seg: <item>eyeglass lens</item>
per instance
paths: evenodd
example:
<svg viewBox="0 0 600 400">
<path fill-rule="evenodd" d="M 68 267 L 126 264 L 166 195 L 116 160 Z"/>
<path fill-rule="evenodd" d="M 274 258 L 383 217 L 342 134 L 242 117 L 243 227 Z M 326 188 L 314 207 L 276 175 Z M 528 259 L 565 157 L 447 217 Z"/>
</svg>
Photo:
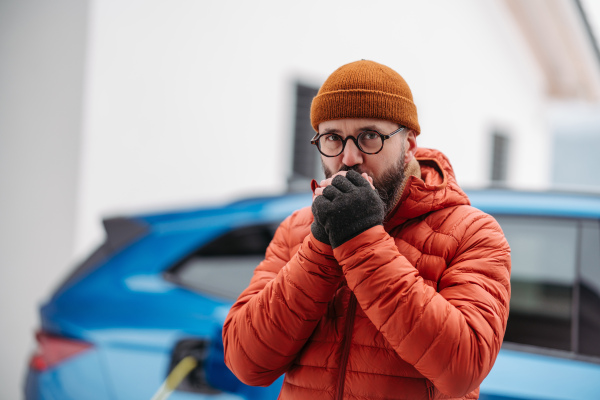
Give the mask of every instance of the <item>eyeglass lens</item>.
<svg viewBox="0 0 600 400">
<path fill-rule="evenodd" d="M 348 140 L 352 140 L 350 136 L 345 139 L 336 134 L 327 134 L 319 137 L 319 148 L 325 155 L 332 156 L 338 155 L 343 151 L 344 143 Z M 376 153 L 382 149 L 383 142 L 381 135 L 376 132 L 368 131 L 360 133 L 357 138 L 357 141 L 359 149 L 364 152 L 370 154 Z"/>
</svg>

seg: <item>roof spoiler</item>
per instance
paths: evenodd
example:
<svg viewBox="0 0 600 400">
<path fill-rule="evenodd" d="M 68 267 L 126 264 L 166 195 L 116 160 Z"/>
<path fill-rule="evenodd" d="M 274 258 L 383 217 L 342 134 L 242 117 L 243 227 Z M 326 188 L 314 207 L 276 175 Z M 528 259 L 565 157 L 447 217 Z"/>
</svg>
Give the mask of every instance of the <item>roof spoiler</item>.
<svg viewBox="0 0 600 400">
<path fill-rule="evenodd" d="M 111 218 L 103 219 L 103 224 L 106 234 L 106 244 L 112 249 L 116 250 L 148 233 L 150 229 L 148 224 L 135 219 L 123 217 L 115 217 Z"/>
</svg>

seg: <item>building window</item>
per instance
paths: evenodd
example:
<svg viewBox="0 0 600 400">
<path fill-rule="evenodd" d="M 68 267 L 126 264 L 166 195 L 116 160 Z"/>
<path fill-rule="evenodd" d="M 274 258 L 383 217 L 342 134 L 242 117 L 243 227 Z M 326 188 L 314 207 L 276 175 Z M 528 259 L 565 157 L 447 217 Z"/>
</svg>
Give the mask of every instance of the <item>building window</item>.
<svg viewBox="0 0 600 400">
<path fill-rule="evenodd" d="M 491 179 L 492 183 L 505 183 L 507 178 L 508 160 L 508 150 L 509 140 L 507 136 L 499 132 L 494 132 L 492 135 L 492 152 Z"/>
<path fill-rule="evenodd" d="M 300 83 L 296 83 L 295 98 L 295 115 L 293 139 L 292 172 L 288 182 L 288 189 L 292 192 L 305 191 L 309 190 L 309 183 L 311 179 L 323 180 L 323 174 L 321 170 L 319 153 L 310 142 L 315 133 L 311 125 L 310 118 L 310 109 L 312 100 L 316 95 L 319 89 Z"/>
</svg>

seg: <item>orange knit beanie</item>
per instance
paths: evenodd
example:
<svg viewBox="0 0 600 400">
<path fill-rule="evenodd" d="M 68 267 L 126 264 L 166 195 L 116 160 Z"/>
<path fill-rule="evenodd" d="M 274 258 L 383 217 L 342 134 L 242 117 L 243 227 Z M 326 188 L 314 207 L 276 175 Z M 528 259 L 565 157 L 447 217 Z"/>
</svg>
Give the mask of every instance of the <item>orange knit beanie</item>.
<svg viewBox="0 0 600 400">
<path fill-rule="evenodd" d="M 318 132 L 318 125 L 324 121 L 348 118 L 373 118 L 391 121 L 410 128 L 418 135 L 420 131 L 416 109 L 409 86 L 399 74 L 387 66 L 369 60 L 362 60 L 347 64 L 339 68 L 330 75 L 321 87 L 311 106 L 311 122 L 314 129 Z"/>
</svg>

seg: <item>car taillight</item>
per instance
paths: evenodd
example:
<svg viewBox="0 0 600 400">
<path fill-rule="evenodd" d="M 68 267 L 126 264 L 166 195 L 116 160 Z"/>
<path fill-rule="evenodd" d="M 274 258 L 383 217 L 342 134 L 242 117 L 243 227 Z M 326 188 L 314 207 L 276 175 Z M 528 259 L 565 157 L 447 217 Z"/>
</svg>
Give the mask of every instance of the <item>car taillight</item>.
<svg viewBox="0 0 600 400">
<path fill-rule="evenodd" d="M 93 346 L 90 343 L 63 337 L 53 335 L 43 332 L 37 332 L 36 337 L 38 344 L 37 349 L 30 361 L 30 367 L 35 370 L 40 371 L 44 371 L 73 356 L 87 350 Z"/>
</svg>

